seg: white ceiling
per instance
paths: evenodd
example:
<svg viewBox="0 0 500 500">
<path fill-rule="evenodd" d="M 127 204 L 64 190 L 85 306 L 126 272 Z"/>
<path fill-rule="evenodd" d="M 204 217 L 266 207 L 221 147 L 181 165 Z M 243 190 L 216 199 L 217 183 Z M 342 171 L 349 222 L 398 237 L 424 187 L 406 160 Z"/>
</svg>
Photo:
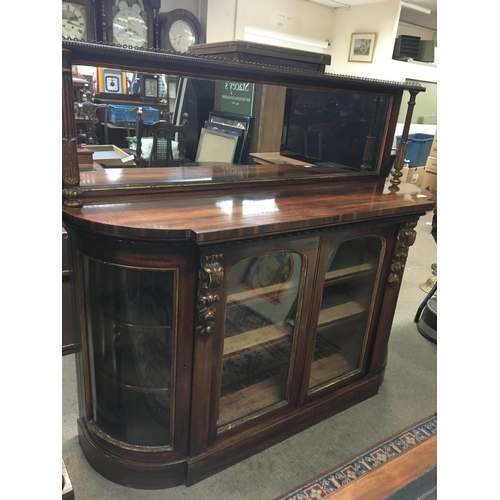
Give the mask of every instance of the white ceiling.
<svg viewBox="0 0 500 500">
<path fill-rule="evenodd" d="M 404 0 L 408 3 L 414 4 L 420 7 L 422 7 L 430 10 L 433 12 L 437 12 L 437 0 Z"/>
<path fill-rule="evenodd" d="M 388 0 L 322 0 L 310 0 L 318 3 L 330 4 L 334 7 L 336 3 L 338 7 L 347 6 L 352 6 L 379 3 Z M 408 3 L 416 5 L 430 10 L 433 12 L 437 12 L 437 0 L 404 0 Z"/>
</svg>

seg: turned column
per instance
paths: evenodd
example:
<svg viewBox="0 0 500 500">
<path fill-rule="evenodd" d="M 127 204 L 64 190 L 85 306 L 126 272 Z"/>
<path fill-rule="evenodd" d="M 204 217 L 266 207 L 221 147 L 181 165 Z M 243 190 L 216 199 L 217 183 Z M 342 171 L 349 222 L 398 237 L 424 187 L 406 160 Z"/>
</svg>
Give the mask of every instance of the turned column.
<svg viewBox="0 0 500 500">
<path fill-rule="evenodd" d="M 378 96 L 374 99 L 374 103 L 375 102 L 371 120 L 370 129 L 367 139 L 363 156 L 363 162 L 361 166 L 361 171 L 369 171 L 373 169 L 372 165 L 376 135 L 376 128 L 377 124 L 380 105 L 382 97 Z"/>
<path fill-rule="evenodd" d="M 399 185 L 401 182 L 402 170 L 404 162 L 408 140 L 409 131 L 415 102 L 416 95 L 421 91 L 419 90 L 409 90 L 410 94 L 410 99 L 408 102 L 408 106 L 404 125 L 400 143 L 396 153 L 396 159 L 395 159 L 393 172 L 391 172 L 392 178 L 390 182 L 395 186 Z"/>
<path fill-rule="evenodd" d="M 67 49 L 63 49 L 62 54 L 62 187 L 63 205 L 70 207 L 78 207 L 82 206 L 79 172 L 77 152 L 76 127 L 73 98 L 72 75 L 71 63 L 69 57 L 70 53 Z"/>
</svg>

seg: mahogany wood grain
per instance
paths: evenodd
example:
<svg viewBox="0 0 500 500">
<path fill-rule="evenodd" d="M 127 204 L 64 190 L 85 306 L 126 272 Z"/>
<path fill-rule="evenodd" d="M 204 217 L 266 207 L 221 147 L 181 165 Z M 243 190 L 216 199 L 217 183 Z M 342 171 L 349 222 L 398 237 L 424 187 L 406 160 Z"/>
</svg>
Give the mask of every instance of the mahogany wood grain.
<svg viewBox="0 0 500 500">
<path fill-rule="evenodd" d="M 159 489 L 183 485 L 186 472 L 186 461 L 184 457 L 179 458 L 176 454 L 160 453 L 147 453 L 137 454 L 124 459 L 123 456 L 114 455 L 101 446 L 95 438 L 95 433 L 89 431 L 88 424 L 82 419 L 78 419 L 78 433 L 79 441 L 88 463 L 104 477 L 118 484 L 141 489 Z"/>
<path fill-rule="evenodd" d="M 411 184 L 403 184 L 398 192 L 389 192 L 387 183 L 348 183 L 336 182 L 329 185 L 323 181 L 323 185 L 312 186 L 308 189 L 266 188 L 265 182 L 261 189 L 249 192 L 239 191 L 234 185 L 234 192 L 222 196 L 208 192 L 191 197 L 180 194 L 150 196 L 149 200 L 114 203 L 87 204 L 77 209 L 63 207 L 63 221 L 94 232 L 129 238 L 166 239 L 191 239 L 200 244 L 318 228 L 352 222 L 366 221 L 411 214 L 421 215 L 434 208 L 435 203 L 429 200 L 430 194 Z M 87 172 L 98 176 L 102 172 Z"/>
</svg>

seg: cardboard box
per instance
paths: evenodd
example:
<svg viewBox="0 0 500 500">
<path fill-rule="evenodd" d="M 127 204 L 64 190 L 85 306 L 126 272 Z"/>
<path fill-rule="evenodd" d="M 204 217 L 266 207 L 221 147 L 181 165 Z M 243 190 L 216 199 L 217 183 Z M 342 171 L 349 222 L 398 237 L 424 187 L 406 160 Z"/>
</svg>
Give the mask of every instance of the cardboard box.
<svg viewBox="0 0 500 500">
<path fill-rule="evenodd" d="M 135 166 L 135 161 L 134 156 L 128 154 L 119 148 L 113 145 L 87 145 L 85 148 L 93 152 L 93 161 L 105 167 L 114 167 Z"/>
<path fill-rule="evenodd" d="M 421 184 L 422 179 L 425 173 L 425 167 L 424 166 L 420 167 L 403 167 L 402 171 L 404 176 L 401 178 L 402 182 L 405 182 L 418 185 L 420 187 L 422 187 Z"/>
<path fill-rule="evenodd" d="M 432 172 L 426 171 L 424 176 L 423 176 L 421 188 L 425 189 L 431 193 L 429 200 L 437 202 L 437 174 Z"/>
<path fill-rule="evenodd" d="M 434 157 L 437 158 L 437 129 L 434 136 L 434 138 L 429 155 Z"/>
<path fill-rule="evenodd" d="M 426 163 L 425 168 L 426 172 L 430 172 L 436 174 L 437 174 L 437 157 L 433 156 L 429 156 Z"/>
</svg>

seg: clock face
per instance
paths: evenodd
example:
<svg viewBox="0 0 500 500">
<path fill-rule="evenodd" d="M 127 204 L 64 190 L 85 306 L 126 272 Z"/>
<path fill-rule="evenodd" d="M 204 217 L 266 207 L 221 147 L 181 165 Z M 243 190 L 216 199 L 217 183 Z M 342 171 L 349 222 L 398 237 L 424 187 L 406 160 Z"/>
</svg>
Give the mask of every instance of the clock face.
<svg viewBox="0 0 500 500">
<path fill-rule="evenodd" d="M 190 46 L 196 43 L 196 37 L 194 28 L 187 22 L 183 20 L 177 20 L 172 23 L 168 34 L 170 43 L 174 50 L 181 52 L 187 52 L 189 47 Z"/>
<path fill-rule="evenodd" d="M 81 40 L 87 38 L 86 21 L 86 13 L 85 6 L 62 1 L 62 36 L 69 38 Z"/>
<path fill-rule="evenodd" d="M 120 9 L 115 16 L 113 20 L 113 42 L 123 45 L 129 45 L 137 47 L 142 47 L 147 46 L 148 28 L 145 19 L 140 15 L 141 10 L 139 5 L 137 4 L 132 5 L 132 7 L 122 8 L 123 4 L 128 5 L 124 2 L 120 2 Z"/>
<path fill-rule="evenodd" d="M 122 93 L 122 86 L 121 75 L 119 74 L 108 73 L 104 75 L 104 92 L 111 93 Z"/>
</svg>

